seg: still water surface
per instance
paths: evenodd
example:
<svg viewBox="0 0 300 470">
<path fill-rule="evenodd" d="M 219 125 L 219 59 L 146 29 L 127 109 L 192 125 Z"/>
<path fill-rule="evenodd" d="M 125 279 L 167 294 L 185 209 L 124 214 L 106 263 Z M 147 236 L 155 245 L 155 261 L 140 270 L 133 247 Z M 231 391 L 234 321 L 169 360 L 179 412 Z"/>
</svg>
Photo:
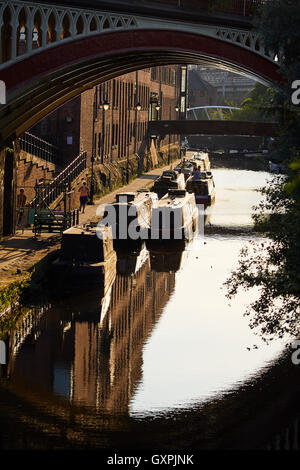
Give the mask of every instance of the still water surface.
<svg viewBox="0 0 300 470">
<path fill-rule="evenodd" d="M 248 326 L 248 318 L 243 316 L 246 306 L 258 295 L 255 291 L 239 293 L 229 304 L 223 284 L 237 263 L 239 251 L 253 237 L 250 233 L 252 207 L 262 198 L 258 190 L 270 176 L 267 172 L 227 169 L 217 169 L 213 171 L 217 192 L 215 205 L 208 210 L 207 231 L 204 240 L 196 239 L 181 250 L 174 251 L 170 246 L 160 250 L 145 246 L 135 252 L 119 253 L 115 280 L 103 299 L 98 290 L 79 293 L 63 300 L 49 299 L 43 308 L 37 307 L 28 313 L 11 333 L 9 360 L 1 391 L 2 408 L 7 411 L 8 429 L 2 444 L 5 448 L 34 447 L 112 447 L 121 443 L 126 447 L 126 440 L 114 436 L 122 432 L 139 434 L 139 426 L 151 419 L 160 420 L 161 431 L 176 418 L 184 423 L 184 413 L 196 413 L 207 407 L 205 430 L 197 430 L 199 438 L 205 435 L 203 448 L 215 448 L 219 438 L 212 421 L 212 404 L 218 403 L 218 419 L 224 420 L 217 427 L 224 429 L 228 416 L 221 418 L 225 408 L 234 410 L 240 400 L 225 404 L 227 397 L 238 396 L 245 387 L 255 388 L 255 384 L 284 357 L 284 343 L 277 340 L 266 346 Z M 155 445 L 154 433 L 143 429 L 142 447 Z M 29 443 L 25 437 L 27 422 L 35 429 Z M 186 442 L 181 441 L 182 446 L 193 445 L 186 431 Z M 251 410 L 257 397 L 248 397 Z M 112 416 L 122 417 L 121 421 L 110 421 Z M 276 380 L 280 378 L 281 369 L 276 370 Z M 82 409 L 86 410 L 82 419 Z"/>
</svg>

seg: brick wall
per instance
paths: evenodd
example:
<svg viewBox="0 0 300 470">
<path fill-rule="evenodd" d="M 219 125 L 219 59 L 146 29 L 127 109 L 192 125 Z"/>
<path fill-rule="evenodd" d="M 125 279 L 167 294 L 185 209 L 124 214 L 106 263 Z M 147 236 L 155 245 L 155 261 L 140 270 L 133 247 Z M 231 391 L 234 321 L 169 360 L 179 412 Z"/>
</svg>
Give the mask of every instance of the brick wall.
<svg viewBox="0 0 300 470">
<path fill-rule="evenodd" d="M 81 105 L 81 97 L 77 96 L 50 114 L 30 129 L 30 133 L 34 134 L 58 147 L 62 158 L 61 165 L 63 168 L 79 154 L 80 140 L 80 127 Z"/>
</svg>

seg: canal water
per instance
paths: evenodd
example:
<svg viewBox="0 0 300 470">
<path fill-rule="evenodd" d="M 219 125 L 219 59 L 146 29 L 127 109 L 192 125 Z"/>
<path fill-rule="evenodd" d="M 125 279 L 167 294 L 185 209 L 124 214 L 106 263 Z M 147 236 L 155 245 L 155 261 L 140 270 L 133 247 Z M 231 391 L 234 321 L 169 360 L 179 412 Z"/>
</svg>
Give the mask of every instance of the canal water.
<svg viewBox="0 0 300 470">
<path fill-rule="evenodd" d="M 104 297 L 100 288 L 86 289 L 59 298 L 53 294 L 40 305 L 33 305 L 9 333 L 7 366 L 3 367 L 0 392 L 2 424 L 0 444 L 3 449 L 74 448 L 164 448 L 173 449 L 266 448 L 287 438 L 279 437 L 296 422 L 295 405 L 299 391 L 299 373 L 292 364 L 284 341 L 274 340 L 268 346 L 249 326 L 249 318 L 244 316 L 245 309 L 259 294 L 255 291 L 241 292 L 229 302 L 224 283 L 237 264 L 240 250 L 255 236 L 250 233 L 252 207 L 262 199 L 258 189 L 266 184 L 271 175 L 263 170 L 235 169 L 219 167 L 213 171 L 216 188 L 216 202 L 207 212 L 204 241 L 200 236 L 184 247 L 174 249 L 170 244 L 160 248 L 144 245 L 134 250 L 119 253 L 113 285 L 105 287 Z M 291 445 L 295 445 L 295 431 L 290 431 Z"/>
</svg>

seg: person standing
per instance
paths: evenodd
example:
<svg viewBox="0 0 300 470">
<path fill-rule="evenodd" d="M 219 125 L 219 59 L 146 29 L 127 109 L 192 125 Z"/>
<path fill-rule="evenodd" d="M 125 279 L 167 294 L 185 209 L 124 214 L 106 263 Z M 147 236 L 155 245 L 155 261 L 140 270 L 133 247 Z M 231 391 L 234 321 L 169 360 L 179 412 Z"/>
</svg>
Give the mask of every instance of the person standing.
<svg viewBox="0 0 300 470">
<path fill-rule="evenodd" d="M 201 174 L 200 167 L 199 165 L 198 167 L 195 171 L 193 175 L 193 180 L 197 180 L 201 178 Z"/>
<path fill-rule="evenodd" d="M 21 188 L 19 193 L 17 196 L 17 206 L 18 216 L 17 225 L 20 225 L 23 217 L 25 204 L 26 204 L 26 199 L 27 199 L 23 188 Z"/>
<path fill-rule="evenodd" d="M 85 181 L 83 181 L 82 185 L 79 190 L 80 194 L 80 212 L 82 209 L 82 213 L 86 212 L 85 211 L 85 207 L 88 201 L 89 191 L 89 189 Z"/>
</svg>

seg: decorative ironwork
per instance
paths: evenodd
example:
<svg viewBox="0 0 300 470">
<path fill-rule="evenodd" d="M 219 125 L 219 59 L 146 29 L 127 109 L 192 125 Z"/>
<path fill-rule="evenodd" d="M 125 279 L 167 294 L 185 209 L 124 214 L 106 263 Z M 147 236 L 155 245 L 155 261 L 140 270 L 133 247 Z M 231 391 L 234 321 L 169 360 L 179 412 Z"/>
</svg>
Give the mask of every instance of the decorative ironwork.
<svg viewBox="0 0 300 470">
<path fill-rule="evenodd" d="M 153 28 L 186 31 L 217 38 L 223 41 L 230 42 L 273 61 L 280 60 L 272 52 L 265 49 L 258 35 L 246 29 L 239 29 L 228 27 L 222 27 L 169 18 L 151 17 L 151 13 L 142 16 L 121 14 L 94 9 L 76 8 L 60 5 L 40 4 L 36 2 L 13 0 L 0 0 L 0 28 L 2 32 L 2 43 L 0 49 L 0 69 L 6 68 L 10 64 L 32 55 L 42 50 L 56 46 L 61 43 L 110 31 Z M 264 0 L 231 0 L 229 9 L 224 7 L 224 11 L 231 13 L 246 16 Z M 189 8 L 201 10 L 205 7 L 204 2 L 186 0 L 179 2 L 171 2 L 176 6 L 188 11 Z M 126 9 L 126 1 L 123 8 Z"/>
<path fill-rule="evenodd" d="M 124 14 L 116 14 L 94 10 L 89 10 L 85 8 L 75 8 L 56 5 L 44 4 L 40 4 L 28 1 L 7 0 L 5 1 L 0 1 L 0 28 L 2 31 L 2 44 L 0 50 L 0 63 L 11 62 L 30 55 L 39 50 L 55 46 L 59 43 L 76 39 L 111 30 L 128 29 L 136 28 L 136 21 L 132 16 Z"/>
</svg>

